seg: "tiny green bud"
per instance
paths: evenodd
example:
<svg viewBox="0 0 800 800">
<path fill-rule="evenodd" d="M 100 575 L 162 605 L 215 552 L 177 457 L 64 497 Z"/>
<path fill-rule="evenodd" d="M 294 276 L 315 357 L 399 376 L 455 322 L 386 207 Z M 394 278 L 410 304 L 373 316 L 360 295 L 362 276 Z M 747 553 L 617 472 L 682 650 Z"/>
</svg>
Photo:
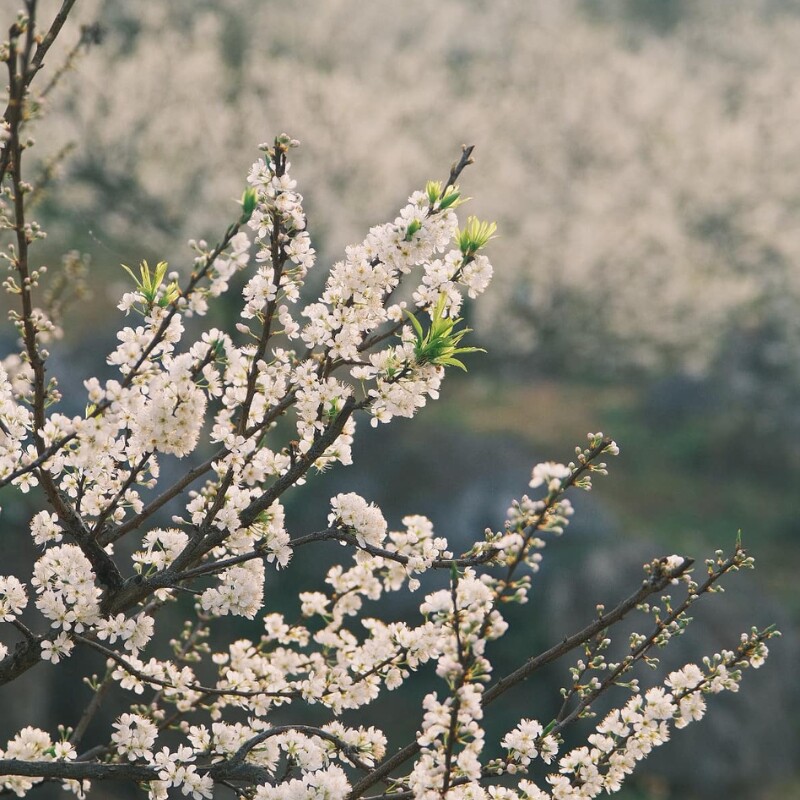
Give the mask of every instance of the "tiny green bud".
<svg viewBox="0 0 800 800">
<path fill-rule="evenodd" d="M 426 184 L 425 191 L 431 206 L 434 205 L 441 195 L 442 185 L 440 181 L 428 181 Z"/>
<path fill-rule="evenodd" d="M 411 241 L 414 234 L 420 230 L 423 224 L 418 220 L 414 218 L 407 227 L 406 232 L 404 239 L 407 242 Z"/>
<path fill-rule="evenodd" d="M 254 187 L 248 187 L 243 193 L 241 202 L 242 210 L 242 214 L 240 218 L 240 224 L 246 224 L 250 219 L 256 206 L 257 198 L 257 193 Z"/>
<path fill-rule="evenodd" d="M 457 187 L 449 187 L 440 201 L 439 208 L 443 210 L 453 206 L 454 208 L 461 204 L 460 197 L 460 193 L 457 189 Z"/>
</svg>

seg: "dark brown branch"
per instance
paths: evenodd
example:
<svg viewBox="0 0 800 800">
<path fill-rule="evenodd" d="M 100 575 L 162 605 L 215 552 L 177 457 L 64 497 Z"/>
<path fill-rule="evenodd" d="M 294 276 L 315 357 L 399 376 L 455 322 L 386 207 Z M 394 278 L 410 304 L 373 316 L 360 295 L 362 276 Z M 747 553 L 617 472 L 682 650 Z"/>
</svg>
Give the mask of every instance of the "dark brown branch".
<svg viewBox="0 0 800 800">
<path fill-rule="evenodd" d="M 346 400 L 340 412 L 319 437 L 316 438 L 306 454 L 270 487 L 264 493 L 261 497 L 253 501 L 241 515 L 241 522 L 244 527 L 251 526 L 261 512 L 267 509 L 291 486 L 306 473 L 316 460 L 322 456 L 327 448 L 332 445 L 342 432 L 347 422 L 357 406 L 355 399 L 351 395 Z"/>
<path fill-rule="evenodd" d="M 113 764 L 99 763 L 91 761 L 25 761 L 14 759 L 0 759 L 0 775 L 16 775 L 38 778 L 104 781 L 124 781 L 134 783 L 158 780 L 158 770 L 153 767 L 129 763 Z M 197 768 L 200 774 L 209 774 L 212 778 L 223 777 L 229 781 L 240 781 L 246 784 L 253 785 L 268 783 L 270 779 L 269 773 L 263 768 L 248 764 L 242 764 L 226 770 L 226 761 L 216 765 Z"/>
<path fill-rule="evenodd" d="M 475 162 L 471 155 L 476 145 L 462 145 L 462 153 L 460 159 L 452 164 L 448 178 L 442 191 L 442 197 L 449 187 L 454 186 L 465 168 Z M 357 350 L 360 353 L 367 351 L 377 344 L 396 334 L 406 323 L 406 319 L 401 319 L 382 332 L 375 332 L 358 345 Z M 474 256 L 467 256 L 451 279 L 455 281 L 464 267 L 473 260 Z M 427 212 L 428 216 L 438 213 L 440 210 L 429 206 Z M 392 288 L 386 295 L 384 299 L 384 304 L 396 289 Z M 413 313 L 418 317 L 425 311 L 424 307 L 417 310 Z M 377 263 L 376 259 L 373 265 Z"/>
<path fill-rule="evenodd" d="M 124 581 L 120 572 L 112 558 L 106 553 L 67 498 L 53 485 L 51 489 L 58 501 L 53 503 L 67 532 L 79 546 L 84 554 L 91 564 L 97 579 L 109 592 L 118 591 L 123 585 Z M 51 494 L 46 483 L 45 488 L 50 499 Z"/>
<path fill-rule="evenodd" d="M 35 39 L 34 34 L 36 26 L 35 3 L 27 3 L 27 11 L 29 16 L 27 37 L 24 50 L 19 54 L 20 68 L 18 81 L 12 78 L 9 85 L 9 100 L 3 115 L 11 130 L 22 122 L 23 106 L 28 87 L 33 78 L 43 65 L 43 59 L 60 32 L 76 0 L 64 0 L 48 31 L 34 53 L 33 46 Z M 18 51 L 16 47 L 16 41 L 19 34 L 17 23 L 13 24 L 9 35 L 10 45 L 8 67 L 11 74 L 16 71 Z M 7 146 L 0 155 L 0 184 L 5 177 L 9 166 L 17 156 Z"/>
<path fill-rule="evenodd" d="M 593 622 L 548 650 L 527 660 L 524 664 L 489 687 L 483 696 L 483 706 L 488 705 L 511 688 L 529 677 L 544 666 L 556 660 L 572 650 L 590 640 L 603 630 L 620 621 L 649 597 L 661 591 L 675 579 L 684 574 L 694 562 L 690 559 L 685 559 L 682 565 L 673 572 L 662 571 L 652 574 L 650 578 L 645 580 L 640 588 L 610 611 L 597 617 Z"/>
<path fill-rule="evenodd" d="M 252 356 L 248 372 L 245 396 L 241 403 L 239 419 L 236 428 L 237 434 L 241 436 L 246 431 L 252 404 L 255 398 L 258 378 L 260 370 L 259 365 L 266 351 L 271 335 L 273 318 L 278 306 L 283 271 L 287 258 L 280 239 L 288 233 L 281 223 L 281 215 L 274 207 L 271 212 L 270 257 L 275 287 L 275 297 L 268 301 L 262 324 L 262 330 L 255 351 Z M 234 468 L 230 466 L 220 482 L 215 499 L 206 514 L 202 529 L 208 530 L 225 503 L 225 496 L 233 481 Z M 280 178 L 285 173 L 287 146 L 283 145 L 276 138 L 274 153 L 275 175 Z"/>
<path fill-rule="evenodd" d="M 29 236 L 26 224 L 25 189 L 22 177 L 22 146 L 20 136 L 26 90 L 32 76 L 27 67 L 33 45 L 33 32 L 35 25 L 35 3 L 28 3 L 29 16 L 25 49 L 19 55 L 19 73 L 16 67 L 17 58 L 11 57 L 8 62 L 11 112 L 9 118 L 9 137 L 8 148 L 12 156 L 11 168 L 16 246 L 14 265 L 19 276 L 21 309 L 18 319 L 27 359 L 33 373 L 33 390 L 32 407 L 34 428 L 33 437 L 37 453 L 40 457 L 46 448 L 42 434 L 46 420 L 45 410 L 48 392 L 45 369 L 45 355 L 39 348 L 38 331 L 34 317 L 32 292 L 34 283 L 29 264 Z M 69 534 L 76 542 L 92 565 L 98 579 L 106 588 L 114 590 L 122 586 L 122 578 L 113 561 L 94 540 L 71 501 L 59 491 L 55 481 L 45 469 L 39 469 L 39 478 L 48 500 Z M 44 54 L 58 33 L 74 1 L 65 2 L 57 19 L 37 51 Z M 41 62 L 34 55 L 31 69 L 35 72 Z"/>
<path fill-rule="evenodd" d="M 462 145 L 462 153 L 460 159 L 451 166 L 450 174 L 444 187 L 442 194 L 444 194 L 448 188 L 455 185 L 464 169 L 475 162 L 472 157 L 472 153 L 475 149 L 475 145 Z"/>
<path fill-rule="evenodd" d="M 260 513 L 265 510 L 310 469 L 313 464 L 340 435 L 347 421 L 357 406 L 356 402 L 351 395 L 345 402 L 341 411 L 322 433 L 316 438 L 306 454 L 293 465 L 241 513 L 240 518 L 241 527 L 248 527 L 254 523 Z M 222 542 L 227 536 L 226 531 L 219 531 L 209 535 L 201 528 L 195 537 L 167 570 L 157 574 L 149 581 L 144 581 L 137 587 L 132 587 L 127 597 L 122 591 L 117 601 L 127 605 L 131 596 L 139 595 L 139 599 L 145 597 L 151 590 L 148 585 L 155 587 L 159 583 L 163 585 L 169 585 L 174 582 L 175 576 L 197 564 L 211 550 Z"/>
<path fill-rule="evenodd" d="M 77 724 L 69 738 L 70 744 L 77 748 L 86 732 L 91 722 L 101 707 L 104 697 L 114 685 L 110 669 L 108 670 L 101 683 L 86 706 Z"/>
<path fill-rule="evenodd" d="M 0 660 L 0 686 L 13 680 L 39 662 L 41 658 L 41 642 L 45 639 L 42 635 L 33 640 L 27 639 L 18 643 L 13 652 L 8 654 L 4 659 Z"/>
<path fill-rule="evenodd" d="M 745 552 L 737 547 L 737 550 L 716 569 L 707 578 L 696 590 L 689 592 L 684 600 L 663 619 L 658 621 L 653 631 L 625 658 L 620 662 L 618 667 L 609 673 L 603 681 L 590 694 L 583 698 L 571 712 L 558 721 L 550 733 L 555 736 L 593 704 L 597 698 L 647 655 L 657 644 L 659 637 L 686 613 L 691 605 L 701 596 L 706 593 L 725 575 L 740 564 Z"/>
<path fill-rule="evenodd" d="M 508 586 L 516 570 L 526 557 L 529 543 L 537 531 L 539 531 L 565 492 L 574 485 L 586 473 L 591 473 L 593 462 L 602 455 L 614 441 L 609 437 L 603 437 L 599 443 L 584 454 L 578 464 L 556 489 L 550 490 L 544 500 L 544 507 L 533 518 L 523 531 L 523 543 L 513 561 L 509 564 L 505 580 L 506 586 Z"/>
<path fill-rule="evenodd" d="M 454 571 L 450 589 L 453 606 L 453 630 L 456 643 L 457 660 L 461 667 L 461 671 L 451 691 L 451 697 L 452 701 L 448 731 L 445 746 L 445 755 L 444 772 L 440 794 L 444 800 L 450 787 L 452 772 L 452 762 L 455 749 L 459 713 L 461 706 L 459 691 L 465 686 L 469 666 L 461 638 L 460 631 L 460 622 L 457 593 L 458 579 L 458 572 Z"/>
<path fill-rule="evenodd" d="M 144 507 L 141 512 L 131 519 L 117 527 L 106 532 L 100 539 L 103 544 L 116 541 L 129 532 L 136 529 L 148 519 L 154 513 L 179 494 L 193 482 L 207 472 L 215 462 L 226 456 L 229 452 L 228 448 L 223 447 L 202 463 L 191 470 Z M 294 390 L 290 390 L 276 406 L 272 407 L 260 422 L 251 426 L 244 434 L 247 439 L 266 428 L 292 405 L 295 399 L 296 395 Z"/>
<path fill-rule="evenodd" d="M 0 489 L 17 478 L 40 467 L 67 444 L 75 439 L 78 434 L 74 432 L 65 435 L 42 450 L 37 450 L 37 458 L 17 469 L 0 479 Z M 222 239 L 204 259 L 202 266 L 192 273 L 186 287 L 181 291 L 184 296 L 192 291 L 205 276 L 215 260 L 228 246 L 242 225 L 238 222 L 229 226 Z M 155 348 L 160 344 L 172 318 L 177 312 L 177 306 L 173 304 L 141 355 L 120 384 L 120 388 L 124 389 L 131 385 L 139 371 Z M 105 400 L 97 404 L 89 417 L 100 416 L 112 405 L 112 401 Z M 8 147 L 3 150 L 3 154 L 9 151 Z"/>
<path fill-rule="evenodd" d="M 92 531 L 92 535 L 96 537 L 99 531 L 102 530 L 104 522 L 115 510 L 124 497 L 129 488 L 133 485 L 139 475 L 144 469 L 152 455 L 152 451 L 148 451 L 143 454 L 138 463 L 134 465 L 130 471 L 128 476 L 113 498 L 109 501 L 95 522 Z"/>
<path fill-rule="evenodd" d="M 82 48 L 88 51 L 92 44 L 99 44 L 102 39 L 102 29 L 98 22 L 90 25 L 82 25 L 79 39 L 67 54 L 63 62 L 55 72 L 39 95 L 41 99 L 46 98 L 56 87 L 67 72 L 72 69 Z"/>
<path fill-rule="evenodd" d="M 275 736 L 290 732 L 297 732 L 309 736 L 314 736 L 333 743 L 353 765 L 365 772 L 369 772 L 371 767 L 358 758 L 356 748 L 334 735 L 320 728 L 307 725 L 290 725 L 274 726 L 262 732 L 247 741 L 225 762 L 219 765 L 217 773 L 221 776 L 225 776 L 229 770 L 234 770 L 242 764 L 250 752 L 265 741 Z"/>
<path fill-rule="evenodd" d="M 0 775 L 16 775 L 31 777 L 85 780 L 108 780 L 136 782 L 158 780 L 158 772 L 155 768 L 131 764 L 101 764 L 94 762 L 68 761 L 54 761 L 50 762 L 24 761 L 13 759 L 0 759 Z"/>
<path fill-rule="evenodd" d="M 37 48 L 33 56 L 28 73 L 27 81 L 28 85 L 34 76 L 43 66 L 43 59 L 59 34 L 76 0 L 63 0 L 62 5 L 51 25 L 47 33 Z"/>
<path fill-rule="evenodd" d="M 360 797 L 367 790 L 390 775 L 396 769 L 420 752 L 421 746 L 415 741 L 404 747 L 393 756 L 383 762 L 366 776 L 355 784 L 348 796 L 348 800 L 354 800 Z"/>
<path fill-rule="evenodd" d="M 209 696 L 227 696 L 247 698 L 266 696 L 272 697 L 291 698 L 298 696 L 297 692 L 283 692 L 260 690 L 246 691 L 231 689 L 220 689 L 202 686 L 197 684 L 189 684 L 180 688 L 169 682 L 156 677 L 148 675 L 135 667 L 117 652 L 100 644 L 93 640 L 77 634 L 72 634 L 75 640 L 96 650 L 119 665 L 129 674 L 147 684 L 178 691 L 188 691 L 195 692 Z"/>
<path fill-rule="evenodd" d="M 289 546 L 295 549 L 312 543 L 326 541 L 336 541 L 343 542 L 374 556 L 405 565 L 411 560 L 408 556 L 367 543 L 359 543 L 355 534 L 340 528 L 328 528 L 302 536 L 290 541 Z M 272 554 L 268 549 L 257 549 L 255 550 L 212 563 L 205 564 L 177 575 L 172 579 L 176 583 L 211 574 L 215 574 L 229 567 L 260 558 L 269 558 Z M 498 553 L 494 550 L 488 550 L 478 555 L 459 558 L 436 558 L 431 564 L 432 569 L 449 569 L 455 566 L 461 568 L 484 564 L 492 560 Z"/>
<path fill-rule="evenodd" d="M 198 478 L 204 474 L 211 468 L 212 464 L 227 453 L 227 449 L 221 449 L 211 457 L 196 467 L 190 470 L 180 479 L 145 506 L 141 512 L 126 522 L 105 532 L 100 538 L 101 542 L 105 544 L 117 541 L 130 531 L 135 530 L 148 519 L 154 513 L 180 493 Z"/>
</svg>

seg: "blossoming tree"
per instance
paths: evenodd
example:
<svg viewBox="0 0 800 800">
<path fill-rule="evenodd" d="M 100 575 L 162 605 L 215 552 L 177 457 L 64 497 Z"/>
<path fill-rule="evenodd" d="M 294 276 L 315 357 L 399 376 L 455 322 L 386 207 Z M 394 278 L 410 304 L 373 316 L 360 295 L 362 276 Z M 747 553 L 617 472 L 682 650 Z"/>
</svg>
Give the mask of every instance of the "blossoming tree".
<svg viewBox="0 0 800 800">
<path fill-rule="evenodd" d="M 89 228 L 104 245 L 119 246 L 131 229 L 171 260 L 185 237 L 212 230 L 223 203 L 237 188 L 238 176 L 263 130 L 290 130 L 309 145 L 298 168 L 315 190 L 308 200 L 318 252 L 328 256 L 359 236 L 363 218 L 394 206 L 401 181 L 426 179 L 463 136 L 493 152 L 474 167 L 479 202 L 503 227 L 493 257 L 516 266 L 499 272 L 489 294 L 474 309 L 474 327 L 519 365 L 526 361 L 553 373 L 688 370 L 694 375 L 723 374 L 727 388 L 764 419 L 794 416 L 800 384 L 797 367 L 800 237 L 792 221 L 800 184 L 793 132 L 797 127 L 800 20 L 789 2 L 766 0 L 586 3 L 581 0 L 505 0 L 488 5 L 457 0 L 406 0 L 400 15 L 390 0 L 307 0 L 307 13 L 254 0 L 229 0 L 224 4 L 186 0 L 137 7 L 108 0 L 82 0 L 82 14 L 107 26 L 103 41 L 83 67 L 83 80 L 71 83 L 50 105 L 59 126 L 45 148 L 51 156 L 77 138 L 86 144 L 69 164 L 76 190 L 68 227 L 84 235 Z M 658 35 L 622 16 L 634 6 L 678 12 L 675 27 Z M 183 109 L 167 121 L 151 110 L 163 106 Z"/>
<path fill-rule="evenodd" d="M 504 529 L 486 532 L 458 555 L 424 517 L 410 515 L 392 532 L 379 509 L 353 492 L 332 497 L 327 528 L 311 532 L 287 531 L 283 502 L 313 471 L 349 462 L 358 419 L 377 425 L 413 415 L 437 394 L 448 369 L 463 367 L 465 329 L 459 315 L 464 295 L 476 299 L 488 286 L 493 270 L 484 252 L 495 227 L 471 217 L 460 226 L 455 212 L 463 201 L 458 182 L 472 158 L 467 146 L 445 180 L 415 192 L 393 221 L 373 228 L 330 269 L 320 296 L 309 303 L 301 289 L 316 258 L 288 157 L 297 142 L 283 134 L 267 145 L 249 173 L 240 209 L 217 243 L 193 242 L 194 261 L 186 274 L 142 262 L 122 299 L 119 344 L 107 359 L 117 377 L 86 380 L 86 412 L 70 417 L 48 366 L 47 344 L 58 327 L 57 304 L 46 302 L 45 267 L 34 267 L 35 245 L 44 234 L 29 213 L 35 190 L 24 170 L 44 60 L 76 2 L 66 0 L 48 25 L 37 20 L 37 0 L 27 0 L 0 53 L 10 75 L 0 154 L 0 223 L 5 234 L 6 289 L 16 305 L 10 315 L 21 345 L 0 370 L 0 486 L 35 494 L 41 505 L 26 533 L 42 551 L 24 574 L 0 574 L 0 685 L 10 684 L 45 660 L 59 666 L 80 648 L 101 658 L 105 673 L 89 679 L 93 693 L 82 714 L 52 732 L 25 726 L 0 749 L 0 786 L 21 797 L 50 780 L 83 797 L 97 781 L 138 783 L 154 798 L 166 798 L 172 786 L 197 800 L 225 790 L 256 800 L 374 798 L 588 798 L 617 790 L 647 753 L 705 713 L 707 695 L 738 688 L 743 668 L 762 665 L 773 630 L 752 630 L 723 650 L 641 687 L 636 671 L 689 625 L 688 611 L 729 573 L 753 566 L 739 543 L 729 557 L 718 551 L 696 578 L 691 559 L 675 555 L 653 559 L 635 591 L 541 653 L 527 652 L 521 639 L 519 666 L 505 675 L 493 674 L 491 642 L 511 632 L 500 609 L 507 603 L 525 603 L 547 541 L 562 532 L 572 512 L 568 492 L 589 488 L 619 448 L 604 434 L 592 434 L 568 464 L 549 462 L 534 467 L 530 484 L 537 494 L 512 503 Z M 521 709 L 521 720 L 497 742 L 486 742 L 483 725 L 495 702 L 557 658 L 576 657 L 558 715 L 538 721 L 535 707 Z M 423 700 L 414 741 L 389 745 L 384 731 L 357 723 L 357 712 L 403 690 L 412 672 L 433 670 L 440 685 Z M 271 608 L 269 574 L 305 557 L 325 540 L 341 543 L 341 558 L 320 586 L 301 587 L 293 622 Z M 232 292 L 243 272 L 238 324 L 231 332 L 212 327 L 190 337 L 184 321 L 205 317 L 219 297 Z M 188 621 L 174 636 L 171 659 L 153 654 L 164 609 L 187 592 L 196 599 Z M 584 746 L 564 748 L 562 732 L 594 711 L 610 687 L 624 687 L 629 698 L 590 729 Z M 209 632 L 230 614 L 264 623 L 260 636 L 208 648 Z M 419 592 L 419 613 L 413 620 L 371 617 L 371 604 L 386 593 Z M 121 697 L 128 708 L 98 737 L 88 734 L 105 697 Z M 618 652 L 612 648 L 613 625 L 638 612 L 645 620 Z M 187 465 L 179 477 L 163 478 L 159 466 L 169 458 Z"/>
</svg>

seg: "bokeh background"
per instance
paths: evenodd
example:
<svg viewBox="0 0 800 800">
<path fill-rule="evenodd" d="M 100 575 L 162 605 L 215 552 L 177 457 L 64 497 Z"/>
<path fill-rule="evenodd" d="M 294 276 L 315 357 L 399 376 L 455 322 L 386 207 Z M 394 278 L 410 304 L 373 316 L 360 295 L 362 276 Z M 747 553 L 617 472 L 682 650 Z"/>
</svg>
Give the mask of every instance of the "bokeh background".
<svg viewBox="0 0 800 800">
<path fill-rule="evenodd" d="M 330 495 L 353 490 L 380 504 L 392 527 L 407 513 L 425 513 L 451 541 L 462 543 L 501 523 L 510 500 L 526 491 L 530 468 L 537 460 L 567 460 L 589 430 L 611 433 L 623 451 L 591 495 L 575 498 L 577 514 L 564 537 L 549 549 L 530 604 L 515 616 L 530 632 L 530 651 L 544 648 L 591 616 L 596 601 L 611 602 L 630 592 L 643 562 L 675 551 L 701 560 L 718 548 L 731 548 L 739 529 L 759 568 L 730 582 L 726 596 L 713 599 L 664 663 L 671 666 L 730 645 L 751 624 L 777 623 L 784 633 L 765 669 L 747 676 L 741 696 L 712 698 L 710 714 L 648 760 L 619 796 L 629 800 L 771 800 L 800 797 L 797 665 L 798 654 L 800 533 L 800 4 L 792 0 L 436 0 L 171 1 L 79 2 L 75 21 L 98 25 L 99 37 L 47 100 L 47 115 L 36 130 L 39 169 L 56 171 L 37 211 L 50 236 L 36 251 L 42 262 L 57 265 L 67 250 L 87 254 L 86 295 L 65 312 L 64 339 L 51 348 L 68 407 L 83 408 L 82 378 L 102 372 L 122 317 L 113 307 L 126 277 L 118 265 L 166 259 L 176 270 L 190 269 L 189 237 L 216 240 L 233 215 L 258 144 L 284 131 L 302 141 L 292 160 L 319 259 L 315 279 L 372 225 L 391 218 L 410 192 L 445 174 L 464 142 L 476 145 L 476 162 L 461 178 L 471 213 L 497 221 L 500 235 L 488 248 L 497 276 L 487 296 L 466 309 L 468 320 L 488 354 L 470 358 L 470 375 L 449 377 L 440 400 L 411 421 L 358 431 L 354 465 L 317 478 L 286 501 L 295 534 L 323 524 Z M 49 727 L 72 720 L 86 697 L 61 691 L 58 675 L 85 669 L 76 657 L 55 670 L 42 666 L 4 701 L 0 734 L 30 723 Z M 501 708 L 491 730 L 504 731 L 521 712 L 548 719 L 568 672 L 565 661 Z M 12 564 L 32 558 L 23 532 L 36 499 L 20 497 L 4 507 L 4 559 Z M 325 566 L 299 563 L 270 584 L 277 608 Z M 406 706 L 386 706 L 375 722 L 411 736 L 419 722 Z M 497 674 L 526 654 L 499 649 Z M 234 306 L 217 309 L 217 325 L 235 321 Z M 63 35 L 62 52 L 80 38 L 76 23 Z M 228 634 L 247 635 L 247 623 L 230 622 Z M 13 336 L 5 333 L 3 351 L 14 350 Z"/>
</svg>

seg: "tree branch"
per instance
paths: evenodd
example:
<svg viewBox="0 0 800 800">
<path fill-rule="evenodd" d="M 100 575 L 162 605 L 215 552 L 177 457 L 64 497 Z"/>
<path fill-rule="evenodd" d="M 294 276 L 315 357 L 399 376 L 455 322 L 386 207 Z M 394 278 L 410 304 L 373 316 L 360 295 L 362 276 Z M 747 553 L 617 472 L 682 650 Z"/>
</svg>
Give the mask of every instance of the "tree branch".
<svg viewBox="0 0 800 800">
<path fill-rule="evenodd" d="M 600 616 L 587 626 L 541 654 L 529 659 L 517 669 L 500 679 L 485 691 L 483 701 L 484 708 L 514 686 L 525 680 L 541 668 L 588 641 L 600 632 L 621 620 L 649 597 L 661 591 L 675 579 L 684 574 L 693 564 L 692 559 L 685 559 L 682 565 L 673 572 L 653 573 L 650 578 L 644 581 L 641 588 L 620 603 L 609 612 Z"/>
<path fill-rule="evenodd" d="M 590 639 L 600 631 L 619 621 L 654 593 L 660 592 L 673 580 L 686 572 L 693 562 L 687 558 L 679 569 L 669 573 L 653 574 L 648 580 L 644 581 L 642 587 L 620 603 L 611 611 L 599 617 L 593 622 L 543 653 L 530 659 L 511 673 L 499 680 L 484 693 L 482 703 L 484 708 L 510 689 L 520 683 L 547 664 L 553 662 Z M 414 757 L 421 749 L 417 742 L 412 742 L 396 754 L 381 764 L 354 786 L 349 796 L 349 800 L 355 800 L 370 788 L 385 778 L 409 759 Z"/>
</svg>

